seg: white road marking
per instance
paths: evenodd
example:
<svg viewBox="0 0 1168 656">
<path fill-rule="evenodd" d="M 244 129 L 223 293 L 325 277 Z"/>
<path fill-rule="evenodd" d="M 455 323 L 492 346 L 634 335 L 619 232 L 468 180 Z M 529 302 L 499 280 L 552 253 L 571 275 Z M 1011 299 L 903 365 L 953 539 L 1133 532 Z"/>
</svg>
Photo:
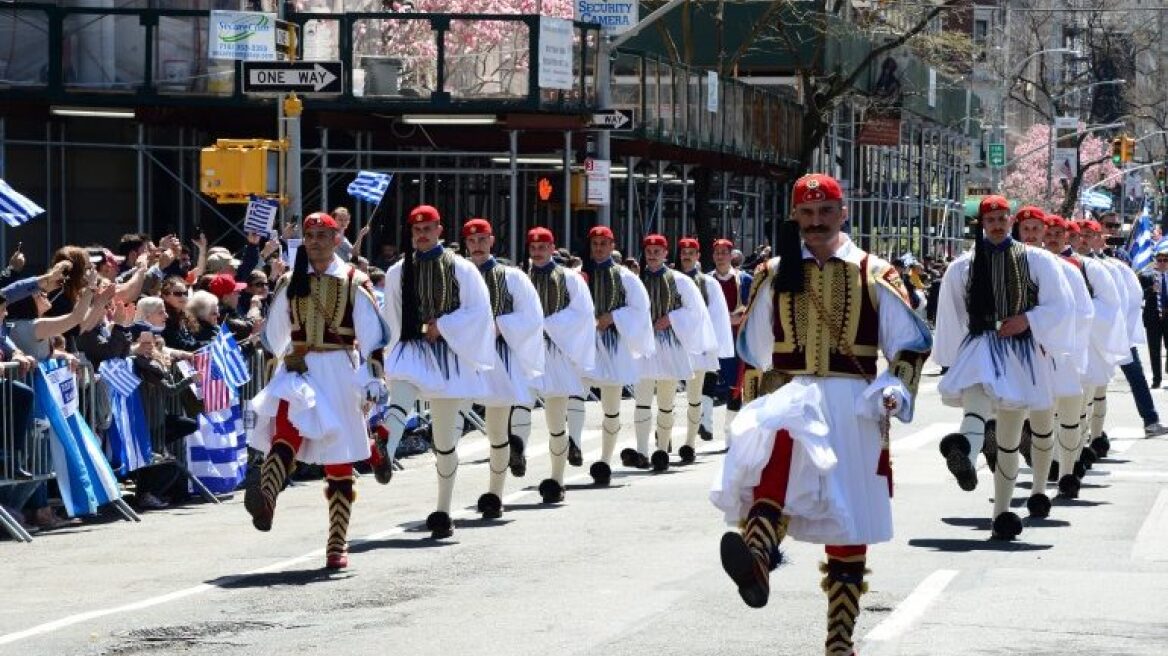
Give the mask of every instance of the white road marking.
<svg viewBox="0 0 1168 656">
<path fill-rule="evenodd" d="M 923 580 L 893 611 L 889 616 L 865 636 L 865 642 L 884 642 L 897 638 L 911 627 L 925 612 L 930 604 L 937 599 L 948 585 L 959 574 L 958 570 L 941 569 L 935 571 Z"/>
<path fill-rule="evenodd" d="M 1165 546 L 1168 541 L 1168 490 L 1161 490 L 1139 531 L 1133 544 L 1132 555 L 1133 560 L 1162 561 L 1168 561 L 1168 550 Z"/>
<path fill-rule="evenodd" d="M 939 441 L 946 434 L 958 431 L 959 423 L 943 423 L 928 424 L 923 429 L 893 440 L 891 444 L 894 455 L 905 452 L 918 449 L 934 441 Z"/>
<path fill-rule="evenodd" d="M 26 630 L 0 635 L 0 645 L 10 644 L 28 638 L 50 633 L 85 622 L 101 618 L 157 606 L 207 592 L 221 587 L 204 583 L 122 605 L 74 614 L 34 626 Z M 252 575 L 284 570 L 308 561 L 322 558 L 325 549 L 321 548 L 299 556 L 274 563 L 239 574 L 222 577 L 226 581 L 235 580 Z M 413 528 L 424 526 L 424 522 L 410 522 L 350 541 L 354 544 L 368 541 L 381 540 Z M 503 498 L 504 505 L 514 502 L 523 497 L 537 493 L 536 489 L 519 489 Z M 479 514 L 473 510 L 463 510 L 450 513 L 453 520 L 473 518 Z M 590 474 L 583 473 L 564 480 L 566 485 L 591 481 Z M 586 451 L 585 462 L 592 462 L 599 459 L 601 449 Z M 537 455 L 547 455 L 547 449 L 540 449 Z M 460 458 L 465 456 L 460 451 Z"/>
<path fill-rule="evenodd" d="M 1162 470 L 1128 470 L 1121 469 L 1117 470 L 1107 470 L 1104 475 L 1110 479 L 1123 480 L 1121 479 L 1138 480 L 1168 481 L 1168 471 Z"/>
</svg>

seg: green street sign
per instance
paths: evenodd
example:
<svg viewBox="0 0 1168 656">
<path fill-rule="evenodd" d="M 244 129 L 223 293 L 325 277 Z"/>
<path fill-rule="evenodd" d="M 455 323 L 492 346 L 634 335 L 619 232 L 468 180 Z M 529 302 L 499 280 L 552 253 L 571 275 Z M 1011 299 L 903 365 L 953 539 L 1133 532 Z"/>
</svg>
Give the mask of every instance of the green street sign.
<svg viewBox="0 0 1168 656">
<path fill-rule="evenodd" d="M 1005 144 L 1001 143 L 990 143 L 988 146 L 988 158 L 990 166 L 996 168 L 1004 168 L 1006 161 L 1006 153 Z"/>
</svg>

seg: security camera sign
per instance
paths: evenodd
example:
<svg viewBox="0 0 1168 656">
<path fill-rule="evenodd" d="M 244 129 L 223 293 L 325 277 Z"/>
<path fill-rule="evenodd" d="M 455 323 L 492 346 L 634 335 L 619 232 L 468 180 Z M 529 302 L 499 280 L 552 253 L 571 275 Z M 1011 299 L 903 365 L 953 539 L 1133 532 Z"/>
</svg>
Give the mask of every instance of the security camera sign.
<svg viewBox="0 0 1168 656">
<path fill-rule="evenodd" d="M 277 48 L 277 24 L 276 15 L 271 13 L 227 11 L 212 11 L 208 26 L 208 55 L 210 59 L 256 61 L 275 61 L 279 58 Z"/>
<path fill-rule="evenodd" d="M 575 0 L 575 17 L 577 21 L 595 23 L 599 24 L 605 33 L 614 35 L 625 32 L 638 22 L 639 11 L 637 2 L 626 2 L 620 1 L 614 2 L 583 0 Z"/>
</svg>

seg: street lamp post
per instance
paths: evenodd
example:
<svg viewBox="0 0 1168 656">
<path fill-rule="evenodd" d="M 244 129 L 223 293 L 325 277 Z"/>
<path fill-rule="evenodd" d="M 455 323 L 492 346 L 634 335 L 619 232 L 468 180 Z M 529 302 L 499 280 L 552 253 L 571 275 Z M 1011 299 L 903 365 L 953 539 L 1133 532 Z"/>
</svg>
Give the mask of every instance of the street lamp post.
<svg viewBox="0 0 1168 656">
<path fill-rule="evenodd" d="M 1052 115 L 1052 120 L 1050 126 L 1050 137 L 1048 141 L 1046 175 L 1046 196 L 1047 200 L 1051 197 L 1053 181 L 1053 160 L 1054 144 L 1055 140 L 1054 135 L 1054 116 L 1056 112 L 1056 103 L 1071 94 L 1089 90 L 1095 87 L 1100 86 L 1127 83 L 1124 79 L 1098 81 L 1090 84 L 1077 87 L 1050 99 Z"/>
<path fill-rule="evenodd" d="M 999 142 L 1004 144 L 1006 127 L 1005 106 L 1014 81 L 1029 61 L 1037 57 L 1047 54 L 1072 54 L 1078 56 L 1080 52 L 1071 48 L 1050 48 L 1037 51 L 1024 58 L 1011 72 L 1008 78 L 1009 82 L 1004 81 L 1002 94 L 998 104 L 997 116 L 1000 118 L 999 133 Z M 991 169 L 991 187 L 996 189 L 1000 181 L 1000 169 Z"/>
</svg>

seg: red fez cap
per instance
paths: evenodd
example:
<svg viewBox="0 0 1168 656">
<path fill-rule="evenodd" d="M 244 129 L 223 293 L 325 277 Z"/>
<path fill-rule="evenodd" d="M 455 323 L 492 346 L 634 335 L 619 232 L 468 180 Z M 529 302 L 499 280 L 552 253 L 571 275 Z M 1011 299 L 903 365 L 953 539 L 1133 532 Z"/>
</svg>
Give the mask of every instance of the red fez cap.
<svg viewBox="0 0 1168 656">
<path fill-rule="evenodd" d="M 593 226 L 588 233 L 588 239 L 590 240 L 594 238 L 603 238 L 611 240 L 615 240 L 614 234 L 610 228 L 606 226 Z"/>
<path fill-rule="evenodd" d="M 438 211 L 435 207 L 428 205 L 421 205 L 416 207 L 409 213 L 408 222 L 410 225 L 423 223 L 436 222 L 440 222 L 441 218 Z"/>
<path fill-rule="evenodd" d="M 303 222 L 303 229 L 306 230 L 312 228 L 325 228 L 339 231 L 339 227 L 334 218 L 330 215 L 324 212 L 315 212 L 306 217 Z"/>
<path fill-rule="evenodd" d="M 642 247 L 659 246 L 664 248 L 668 248 L 668 240 L 663 235 L 654 233 L 644 236 L 642 243 Z"/>
<path fill-rule="evenodd" d="M 1048 228 L 1056 228 L 1067 229 L 1067 220 L 1061 216 L 1053 214 L 1046 214 L 1046 224 Z"/>
<path fill-rule="evenodd" d="M 1009 211 L 1009 202 L 1005 197 L 998 195 L 989 195 L 982 198 L 979 204 L 978 213 L 978 217 L 992 211 L 1001 210 Z"/>
<path fill-rule="evenodd" d="M 731 240 L 724 238 L 718 238 L 713 243 L 713 248 L 724 247 L 733 250 L 734 246 L 733 242 Z"/>
<path fill-rule="evenodd" d="M 1081 222 L 1081 230 L 1091 231 L 1096 232 L 1102 232 L 1102 227 L 1100 223 L 1092 219 L 1087 221 Z"/>
<path fill-rule="evenodd" d="M 678 249 L 684 249 L 688 248 L 693 249 L 700 249 L 700 244 L 698 240 L 694 238 L 690 237 L 686 237 L 678 240 Z"/>
<path fill-rule="evenodd" d="M 842 200 L 843 196 L 840 184 L 831 176 L 816 173 L 803 176 L 796 181 L 793 192 L 793 207 L 808 202 L 816 202 L 830 200 Z"/>
<path fill-rule="evenodd" d="M 486 219 L 480 218 L 472 218 L 465 223 L 461 233 L 464 238 L 471 235 L 493 235 L 492 225 Z"/>
<path fill-rule="evenodd" d="M 1045 222 L 1046 216 L 1045 212 L 1041 209 L 1035 206 L 1025 206 L 1016 211 L 1015 218 L 1018 223 L 1027 220 L 1037 220 Z"/>
<path fill-rule="evenodd" d="M 542 227 L 534 227 L 527 232 L 527 243 L 554 243 L 555 241 L 554 234 L 548 228 Z"/>
<path fill-rule="evenodd" d="M 1081 228 L 1078 222 L 1072 221 L 1066 221 L 1066 228 L 1068 233 L 1081 234 Z"/>
</svg>

